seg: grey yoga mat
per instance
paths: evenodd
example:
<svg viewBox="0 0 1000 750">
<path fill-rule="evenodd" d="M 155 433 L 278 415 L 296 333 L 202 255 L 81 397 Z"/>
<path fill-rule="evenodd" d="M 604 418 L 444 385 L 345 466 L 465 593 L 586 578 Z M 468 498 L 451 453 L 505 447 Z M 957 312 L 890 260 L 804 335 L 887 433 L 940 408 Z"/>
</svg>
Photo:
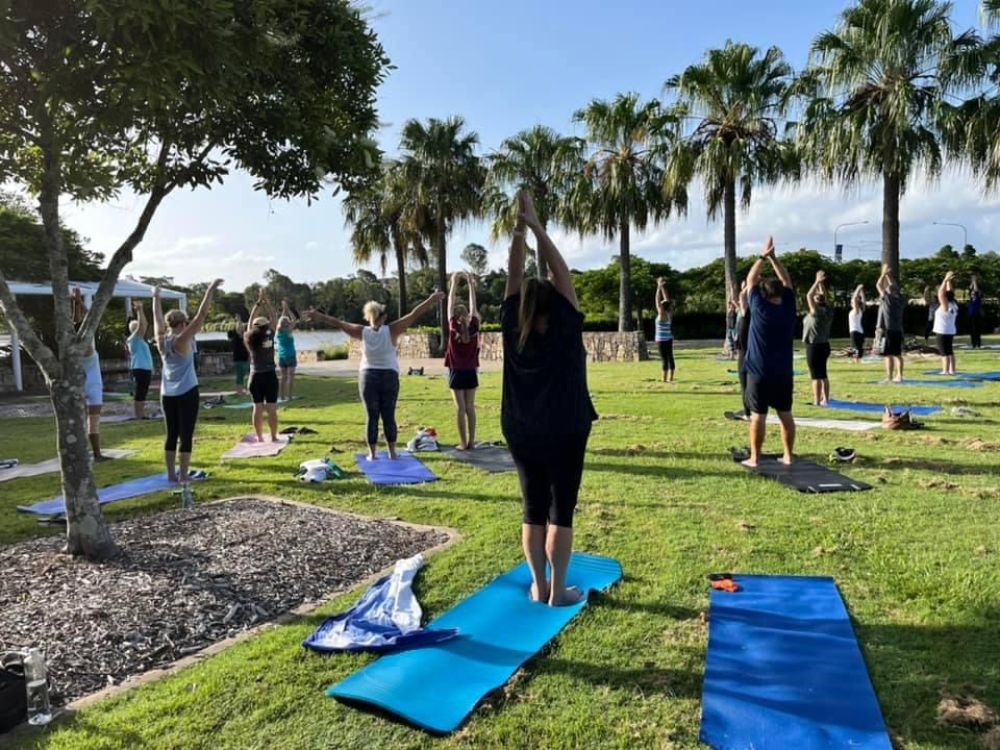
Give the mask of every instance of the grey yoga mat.
<svg viewBox="0 0 1000 750">
<path fill-rule="evenodd" d="M 451 447 L 445 451 L 451 457 L 490 473 L 500 473 L 515 470 L 514 461 L 508 449 L 504 446 L 486 445 L 463 451 Z"/>
<path fill-rule="evenodd" d="M 870 484 L 851 479 L 828 468 L 804 459 L 798 458 L 789 466 L 778 461 L 777 455 L 763 455 L 755 468 L 743 466 L 749 471 L 761 476 L 776 480 L 784 485 L 804 493 L 823 493 L 861 491 L 872 489 Z"/>
</svg>

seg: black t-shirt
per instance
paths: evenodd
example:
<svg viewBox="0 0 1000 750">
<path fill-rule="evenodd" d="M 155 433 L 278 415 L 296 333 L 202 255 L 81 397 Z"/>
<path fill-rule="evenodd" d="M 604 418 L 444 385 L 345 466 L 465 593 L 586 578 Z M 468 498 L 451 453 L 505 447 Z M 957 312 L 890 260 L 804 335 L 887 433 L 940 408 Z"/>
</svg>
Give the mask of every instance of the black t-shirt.
<svg viewBox="0 0 1000 750">
<path fill-rule="evenodd" d="M 532 331 L 522 350 L 518 351 L 520 294 L 509 296 L 502 305 L 501 318 L 504 351 L 501 419 L 503 432 L 509 443 L 532 444 L 545 447 L 555 440 L 588 432 L 592 423 L 598 416 L 593 406 L 587 385 L 586 364 L 587 356 L 582 337 L 584 316 L 557 292 L 553 292 L 547 332 L 543 335 Z"/>
<path fill-rule="evenodd" d="M 228 331 L 227 336 L 231 345 L 232 357 L 234 362 L 245 362 L 249 361 L 249 354 L 242 335 L 235 331 Z"/>
</svg>

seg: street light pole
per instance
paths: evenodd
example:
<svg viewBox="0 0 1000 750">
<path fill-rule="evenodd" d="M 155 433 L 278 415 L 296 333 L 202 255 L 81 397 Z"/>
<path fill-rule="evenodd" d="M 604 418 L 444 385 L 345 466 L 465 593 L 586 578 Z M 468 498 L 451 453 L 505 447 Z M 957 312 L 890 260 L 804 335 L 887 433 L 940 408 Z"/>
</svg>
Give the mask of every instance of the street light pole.
<svg viewBox="0 0 1000 750">
<path fill-rule="evenodd" d="M 945 222 L 935 221 L 931 223 L 935 225 L 948 226 L 952 226 L 961 228 L 963 232 L 963 241 L 962 252 L 968 244 L 968 240 L 967 229 L 963 224 L 951 222 Z"/>
<path fill-rule="evenodd" d="M 851 226 L 862 225 L 866 225 L 870 223 L 869 221 L 865 220 L 866 221 L 842 223 L 835 228 L 834 235 L 834 247 L 835 259 L 838 245 L 837 242 L 837 234 L 841 228 Z"/>
</svg>

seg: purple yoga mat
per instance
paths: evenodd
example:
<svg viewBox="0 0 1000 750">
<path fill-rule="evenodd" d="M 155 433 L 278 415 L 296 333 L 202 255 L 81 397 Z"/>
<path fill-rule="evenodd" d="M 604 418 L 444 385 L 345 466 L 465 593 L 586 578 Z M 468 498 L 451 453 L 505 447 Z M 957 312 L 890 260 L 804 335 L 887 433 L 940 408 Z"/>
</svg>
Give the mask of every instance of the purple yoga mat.
<svg viewBox="0 0 1000 750">
<path fill-rule="evenodd" d="M 255 434 L 248 434 L 236 446 L 225 453 L 221 458 L 248 458 L 274 456 L 278 455 L 291 441 L 291 436 L 285 435 L 280 435 L 278 441 L 272 442 L 266 438 L 264 442 L 258 442 Z"/>
</svg>

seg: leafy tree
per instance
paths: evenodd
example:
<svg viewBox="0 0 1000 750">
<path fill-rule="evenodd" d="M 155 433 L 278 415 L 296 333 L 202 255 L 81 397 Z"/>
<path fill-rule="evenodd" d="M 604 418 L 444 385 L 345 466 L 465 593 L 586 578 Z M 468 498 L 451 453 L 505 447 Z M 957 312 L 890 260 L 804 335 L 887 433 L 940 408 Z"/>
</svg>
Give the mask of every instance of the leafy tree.
<svg viewBox="0 0 1000 750">
<path fill-rule="evenodd" d="M 486 212 L 494 217 L 491 237 L 496 240 L 511 233 L 516 225 L 518 211 L 517 192 L 524 187 L 531 192 L 540 221 L 546 229 L 550 221 L 558 216 L 562 204 L 583 169 L 583 141 L 579 138 L 562 136 L 552 129 L 540 124 L 503 141 L 498 151 L 489 156 L 485 196 Z M 539 258 L 537 273 L 543 277 L 548 277 L 544 262 Z"/>
<path fill-rule="evenodd" d="M 377 254 L 383 277 L 387 271 L 390 251 L 395 259 L 398 282 L 399 317 L 408 311 L 407 302 L 406 271 L 410 260 L 414 259 L 426 267 L 428 255 L 422 239 L 419 221 L 421 215 L 414 191 L 409 190 L 400 163 L 388 162 L 383 165 L 380 180 L 368 190 L 352 192 L 343 203 L 346 221 L 352 228 L 351 238 L 355 262 L 360 264 L 369 263 Z"/>
<path fill-rule="evenodd" d="M 728 40 L 724 48 L 708 50 L 702 62 L 691 66 L 666 82 L 665 89 L 677 98 L 677 122 L 683 137 L 677 140 L 668 160 L 666 172 L 667 189 L 672 192 L 683 190 L 695 176 L 703 182 L 709 219 L 717 219 L 721 210 L 724 223 L 724 266 L 727 301 L 738 290 L 736 250 L 736 208 L 738 187 L 741 206 L 746 210 L 750 206 L 754 185 L 772 184 L 783 178 L 798 176 L 798 165 L 794 147 L 780 132 L 780 121 L 787 113 L 792 93 L 793 70 L 777 47 L 771 47 L 762 54 L 758 48 Z"/>
<path fill-rule="evenodd" d="M 55 409 L 67 516 L 67 545 L 69 552 L 104 559 L 116 549 L 98 505 L 85 428 L 83 356 L 104 312 L 120 273 L 131 260 L 162 200 L 179 188 L 209 187 L 223 181 L 232 165 L 253 174 L 257 188 L 274 197 L 316 197 L 330 181 L 350 189 L 369 180 L 378 155 L 370 136 L 376 127 L 375 92 L 389 64 L 377 39 L 350 0 L 59 0 L 5 0 L 0 9 L 0 183 L 14 182 L 38 202 L 45 232 L 45 249 L 52 283 L 56 346 L 46 346 L 9 291 L 5 273 L 0 273 L 0 308 L 47 379 Z M 110 257 L 91 308 L 79 329 L 74 328 L 71 313 L 67 251 L 60 229 L 59 199 L 105 200 L 124 189 L 133 191 L 145 200 L 139 220 Z"/>
<path fill-rule="evenodd" d="M 801 90 L 809 97 L 798 135 L 807 159 L 825 177 L 839 180 L 848 187 L 864 177 L 881 178 L 883 194 L 882 259 L 899 278 L 899 203 L 910 177 L 920 165 L 931 175 L 939 174 L 943 162 L 937 117 L 946 98 L 972 83 L 967 62 L 980 41 L 972 30 L 954 37 L 949 17 L 951 5 L 937 0 L 861 0 L 843 12 L 837 29 L 820 34 L 812 43 L 811 62 Z"/>
<path fill-rule="evenodd" d="M 402 177 L 406 190 L 412 192 L 417 205 L 416 225 L 422 228 L 429 238 L 437 265 L 437 284 L 441 290 L 447 289 L 447 237 L 457 223 L 479 215 L 485 172 L 476 150 L 478 135 L 474 132 L 465 132 L 465 122 L 460 116 L 442 120 L 431 118 L 425 123 L 412 119 L 404 124 L 400 145 Z M 442 340 L 447 338 L 447 301 L 442 301 L 439 312 Z"/>
<path fill-rule="evenodd" d="M 630 234 L 632 225 L 640 230 L 669 216 L 673 208 L 686 212 L 687 193 L 681 186 L 668 194 L 664 192 L 664 156 L 673 140 L 672 120 L 655 100 L 640 102 L 638 94 L 620 94 L 612 101 L 595 100 L 574 114 L 574 120 L 585 125 L 589 152 L 582 178 L 577 180 L 567 199 L 566 215 L 570 223 L 582 233 L 600 231 L 607 240 L 619 239 L 620 278 L 619 289 L 619 331 L 631 330 L 633 325 L 632 308 Z"/>
<path fill-rule="evenodd" d="M 488 269 L 488 253 L 485 247 L 476 243 L 470 243 L 462 250 L 461 257 L 477 277 L 484 276 Z"/>
</svg>

